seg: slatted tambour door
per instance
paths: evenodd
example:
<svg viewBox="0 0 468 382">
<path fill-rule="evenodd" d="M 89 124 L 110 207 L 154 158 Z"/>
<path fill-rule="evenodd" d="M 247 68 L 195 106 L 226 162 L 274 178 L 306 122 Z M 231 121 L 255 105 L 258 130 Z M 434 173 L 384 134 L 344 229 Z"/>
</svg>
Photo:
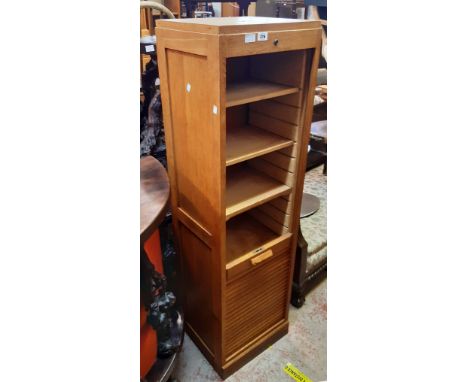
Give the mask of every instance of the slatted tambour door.
<svg viewBox="0 0 468 382">
<path fill-rule="evenodd" d="M 158 52 L 172 200 L 174 227 L 184 271 L 186 324 L 187 332 L 222 378 L 226 378 L 288 331 L 288 299 L 290 291 L 306 152 L 311 119 L 314 80 L 311 76 L 318 64 L 321 27 L 318 22 L 256 17 L 171 20 L 159 20 L 157 24 Z M 261 33 L 269 38 L 249 40 Z"/>
<path fill-rule="evenodd" d="M 234 280 L 227 285 L 226 302 L 226 323 L 225 332 L 227 360 L 249 343 L 285 318 L 284 313 L 284 307 L 287 302 L 287 295 L 289 275 L 289 255 L 287 251 L 282 254 L 262 263 L 260 267 Z"/>
</svg>

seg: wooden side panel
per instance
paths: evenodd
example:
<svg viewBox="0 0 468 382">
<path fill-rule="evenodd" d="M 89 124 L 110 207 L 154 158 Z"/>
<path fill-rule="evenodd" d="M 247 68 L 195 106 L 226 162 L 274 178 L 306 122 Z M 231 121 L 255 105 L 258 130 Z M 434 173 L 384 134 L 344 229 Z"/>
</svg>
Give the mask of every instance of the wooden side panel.
<svg viewBox="0 0 468 382">
<path fill-rule="evenodd" d="M 292 203 L 293 209 L 291 215 L 291 231 L 297 233 L 299 225 L 299 219 L 301 202 L 302 198 L 309 137 L 310 139 L 310 129 L 312 118 L 312 109 L 315 85 L 316 85 L 317 69 L 320 55 L 319 42 L 315 42 L 313 45 L 316 49 L 308 49 L 306 54 L 305 67 L 303 82 L 303 88 L 304 96 L 299 120 L 300 132 L 299 138 L 297 144 L 298 148 L 297 155 L 296 182 L 295 187 L 288 199 Z M 290 270 L 290 281 L 292 280 L 296 247 L 297 243 L 297 235 L 294 235 L 292 242 L 292 253 L 291 251 L 292 266 Z M 288 296 L 291 296 L 292 281 L 288 286 Z M 286 316 L 288 316 L 288 305 L 284 307 Z"/>
<path fill-rule="evenodd" d="M 256 30 L 256 26 L 240 25 L 234 30 L 209 25 L 210 21 L 195 22 L 188 21 L 175 24 L 164 21 L 158 22 L 157 32 L 160 73 L 174 221 L 174 230 L 182 260 L 186 295 L 185 300 L 187 330 L 209 361 L 224 378 L 250 359 L 269 343 L 287 332 L 288 301 L 290 293 L 299 211 L 310 122 L 315 74 L 319 57 L 317 48 L 312 61 L 311 48 L 319 47 L 320 27 L 289 24 Z M 292 195 L 265 197 L 259 202 L 251 203 L 245 216 L 257 222 L 275 235 L 292 233 L 290 246 L 276 256 L 262 258 L 262 263 L 226 281 L 226 171 L 225 162 L 226 128 L 236 130 L 245 119 L 253 126 L 263 129 L 295 142 L 293 146 L 279 149 L 264 158 L 258 157 L 250 165 L 271 179 L 277 179 Z M 301 91 L 277 94 L 277 98 L 250 103 L 237 109 L 227 110 L 226 83 L 249 77 L 276 83 L 276 87 L 296 85 Z M 287 51 L 292 55 L 269 56 L 273 62 L 277 56 L 279 60 L 271 65 L 267 58 L 248 57 L 237 60 L 237 65 L 232 66 L 229 57 L 276 53 Z M 270 31 L 268 41 L 245 44 L 245 33 L 250 32 Z M 208 23 L 204 29 L 197 28 L 196 23 Z M 300 49 L 309 49 L 303 53 L 293 52 Z M 179 24 L 184 31 L 175 30 Z"/>
<path fill-rule="evenodd" d="M 220 147 L 215 135 L 215 129 L 211 122 L 212 109 L 206 101 L 210 99 L 211 91 L 205 80 L 205 73 L 209 70 L 207 57 L 167 49 L 167 57 L 172 126 L 172 136 L 174 144 L 173 153 L 176 168 L 177 200 L 180 207 L 210 232 L 213 232 L 214 224 L 212 217 L 216 214 L 216 202 L 219 197 L 221 179 L 216 175 L 220 173 Z"/>
<path fill-rule="evenodd" d="M 226 326 L 225 331 L 226 351 L 227 362 L 252 341 L 285 318 L 284 313 L 284 307 L 287 302 L 287 295 L 290 259 L 288 251 L 263 263 L 256 269 L 228 284 L 226 292 Z"/>
<path fill-rule="evenodd" d="M 215 287 L 214 276 L 211 270 L 213 266 L 212 251 L 209 247 L 187 228 L 183 224 L 179 223 L 179 239 L 183 256 L 184 305 L 184 311 L 187 323 L 192 327 L 213 355 L 215 343 L 216 314 L 213 309 L 215 305 L 213 291 Z"/>
</svg>

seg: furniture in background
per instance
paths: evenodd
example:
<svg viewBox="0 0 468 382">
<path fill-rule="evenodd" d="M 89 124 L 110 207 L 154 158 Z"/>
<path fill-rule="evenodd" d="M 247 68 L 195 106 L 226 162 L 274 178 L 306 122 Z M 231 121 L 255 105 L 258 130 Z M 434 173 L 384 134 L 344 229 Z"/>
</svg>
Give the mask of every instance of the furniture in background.
<svg viewBox="0 0 468 382">
<path fill-rule="evenodd" d="M 307 160 L 306 171 L 324 164 L 324 172 L 326 175 L 327 167 L 327 113 L 326 90 L 325 88 L 325 92 L 319 92 L 320 96 L 316 95 L 314 109 L 314 121 L 311 127 L 311 132 L 309 144 L 309 151 L 307 155 Z M 321 101 L 317 101 L 318 98 Z"/>
<path fill-rule="evenodd" d="M 256 17 L 157 20 L 157 49 L 164 115 L 174 230 L 182 262 L 185 295 L 184 310 L 188 334 L 222 378 L 227 377 L 288 332 L 288 312 L 304 175 L 321 35 L 320 22 Z"/>
<path fill-rule="evenodd" d="M 274 0 L 257 0 L 256 5 L 256 11 L 255 15 L 257 16 L 266 17 L 276 17 L 276 4 Z"/>
<path fill-rule="evenodd" d="M 327 160 L 327 138 L 326 131 L 327 109 L 327 13 L 327 0 L 304 0 L 307 7 L 306 15 L 308 19 L 319 21 L 322 26 L 322 39 L 321 54 L 317 78 L 317 93 L 314 99 L 314 124 L 311 128 L 311 135 L 309 145 L 310 149 L 307 158 L 307 171 L 323 164 L 323 173 L 320 177 L 318 170 L 314 170 L 306 175 L 304 190 L 304 199 L 308 199 L 308 203 L 319 206 L 313 215 L 304 217 L 301 221 L 298 237 L 297 253 L 293 281 L 293 289 L 291 299 L 292 304 L 298 308 L 302 306 L 305 300 L 305 296 L 326 274 L 327 267 L 326 234 L 326 186 Z M 316 208 L 309 208 L 308 212 Z"/>
<path fill-rule="evenodd" d="M 294 269 L 293 284 L 291 302 L 295 307 L 299 308 L 304 304 L 307 293 L 325 277 L 327 272 L 327 194 L 326 175 L 324 174 L 321 165 L 307 172 L 305 177 L 304 188 L 304 192 L 316 196 L 320 202 L 320 206 L 314 214 L 301 219 L 296 252 L 296 259 Z"/>
<path fill-rule="evenodd" d="M 319 65 L 318 73 L 317 78 L 317 85 L 327 85 L 327 18 L 327 0 L 304 0 L 306 7 L 306 18 L 311 20 L 315 20 L 320 22 L 322 26 L 322 46 L 321 51 L 322 53 Z"/>
<path fill-rule="evenodd" d="M 297 19 L 297 18 L 301 19 L 305 19 L 305 9 L 304 0 L 276 0 L 276 17 L 290 18 Z"/>
<path fill-rule="evenodd" d="M 164 382 L 168 380 L 175 365 L 177 351 L 181 345 L 183 337 L 183 320 L 178 311 L 172 308 L 175 302 L 173 294 L 166 290 L 160 239 L 158 228 L 164 218 L 169 206 L 169 183 L 165 169 L 156 159 L 150 156 L 140 158 L 140 296 L 141 300 L 140 307 L 140 379 L 146 382 Z M 166 316 L 161 316 L 162 312 Z"/>
<path fill-rule="evenodd" d="M 255 0 L 239 0 L 235 1 L 229 0 L 221 0 L 216 2 L 227 3 L 237 3 L 239 9 L 237 14 L 241 16 L 247 16 L 250 3 L 257 1 Z M 209 3 L 205 0 L 182 0 L 184 3 L 186 11 L 186 18 L 193 18 L 198 5 L 198 3 Z M 229 15 L 223 15 L 224 16 L 231 16 Z"/>
<path fill-rule="evenodd" d="M 312 215 L 307 215 L 300 219 L 300 223 L 294 269 L 291 302 L 295 307 L 299 308 L 304 304 L 306 294 L 321 280 L 326 276 L 327 266 L 327 189 L 326 180 L 327 150 L 326 131 L 327 105 L 326 101 L 314 105 L 314 112 L 309 144 L 310 148 L 307 159 L 307 171 L 304 183 L 304 196 L 314 201 L 318 206 Z"/>
<path fill-rule="evenodd" d="M 140 53 L 140 77 L 144 72 L 148 64 L 151 63 L 152 57 L 154 61 L 155 44 L 154 33 L 155 24 L 154 22 L 156 17 L 162 17 L 161 15 L 170 18 L 176 18 L 176 16 L 180 15 L 180 4 L 179 0 L 166 0 L 166 7 L 163 3 L 163 1 L 154 1 L 142 0 L 140 3 L 140 51 L 143 47 L 145 50 Z M 149 44 L 150 41 L 153 44 Z M 149 56 L 152 54 L 153 57 Z"/>
</svg>

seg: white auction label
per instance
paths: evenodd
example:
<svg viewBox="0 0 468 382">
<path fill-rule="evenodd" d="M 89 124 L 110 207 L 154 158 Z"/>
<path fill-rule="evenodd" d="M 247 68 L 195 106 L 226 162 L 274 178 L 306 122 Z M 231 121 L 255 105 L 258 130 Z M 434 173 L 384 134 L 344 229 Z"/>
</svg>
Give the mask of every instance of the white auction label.
<svg viewBox="0 0 468 382">
<path fill-rule="evenodd" d="M 145 51 L 148 52 L 154 52 L 155 50 L 153 45 L 146 45 L 145 47 Z"/>
<path fill-rule="evenodd" d="M 268 32 L 258 32 L 257 35 L 258 41 L 267 41 L 268 39 Z"/>
<path fill-rule="evenodd" d="M 251 33 L 249 34 L 245 34 L 245 43 L 252 43 L 256 41 L 256 37 L 255 33 Z"/>
</svg>

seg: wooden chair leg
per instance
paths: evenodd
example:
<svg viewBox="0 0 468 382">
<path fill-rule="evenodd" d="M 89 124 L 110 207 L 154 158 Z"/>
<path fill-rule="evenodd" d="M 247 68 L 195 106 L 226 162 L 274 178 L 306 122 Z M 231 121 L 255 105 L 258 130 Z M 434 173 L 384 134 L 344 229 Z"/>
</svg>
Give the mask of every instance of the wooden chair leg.
<svg viewBox="0 0 468 382">
<path fill-rule="evenodd" d="M 293 288 L 291 299 L 291 304 L 297 308 L 301 308 L 303 305 L 305 301 L 305 296 L 303 291 L 302 288 Z"/>
</svg>

